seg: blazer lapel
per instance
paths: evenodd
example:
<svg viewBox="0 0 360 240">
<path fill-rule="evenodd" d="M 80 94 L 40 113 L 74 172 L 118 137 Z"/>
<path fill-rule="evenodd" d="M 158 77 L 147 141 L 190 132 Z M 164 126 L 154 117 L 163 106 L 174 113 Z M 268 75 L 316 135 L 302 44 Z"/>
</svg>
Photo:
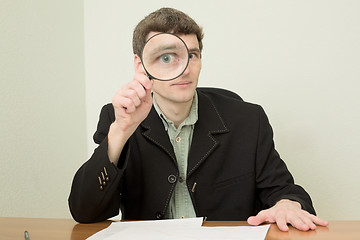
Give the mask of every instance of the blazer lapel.
<svg viewBox="0 0 360 240">
<path fill-rule="evenodd" d="M 212 102 L 210 98 L 203 93 L 198 91 L 198 119 L 196 123 L 188 159 L 188 166 L 187 175 L 190 176 L 206 159 L 216 148 L 219 143 L 213 135 L 229 132 L 219 113 L 215 106 Z M 144 129 L 142 134 L 156 145 L 165 151 L 173 161 L 177 167 L 177 163 L 175 154 L 167 133 L 164 128 L 164 125 L 153 106 L 148 116 L 141 124 Z"/>
<path fill-rule="evenodd" d="M 216 148 L 219 143 L 213 135 L 218 134 L 225 133 L 229 131 L 227 128 L 215 106 L 209 97 L 202 93 L 198 91 L 198 97 L 199 101 L 198 110 L 198 120 L 195 126 L 193 137 L 188 159 L 188 171 L 187 173 L 188 177 L 197 169 Z"/>
<path fill-rule="evenodd" d="M 177 163 L 174 151 L 168 136 L 167 132 L 165 131 L 163 123 L 159 116 L 154 108 L 153 106 L 148 116 L 141 124 L 141 125 L 144 129 L 143 135 L 148 139 L 165 151 L 171 158 L 177 167 Z"/>
</svg>

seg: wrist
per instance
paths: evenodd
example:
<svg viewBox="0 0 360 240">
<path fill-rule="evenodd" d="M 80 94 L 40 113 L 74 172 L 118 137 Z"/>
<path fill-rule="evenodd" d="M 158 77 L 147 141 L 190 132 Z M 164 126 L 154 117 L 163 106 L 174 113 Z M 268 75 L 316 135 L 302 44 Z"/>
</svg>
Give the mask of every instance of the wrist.
<svg viewBox="0 0 360 240">
<path fill-rule="evenodd" d="M 124 146 L 126 143 L 128 139 L 127 135 L 118 124 L 112 123 L 109 130 L 108 135 L 108 156 L 110 161 L 116 165 L 117 165 L 119 158 Z"/>
<path fill-rule="evenodd" d="M 288 199 L 282 199 L 278 201 L 275 205 L 282 204 L 291 204 L 295 206 L 296 206 L 301 209 L 302 207 L 300 203 L 299 202 Z"/>
</svg>

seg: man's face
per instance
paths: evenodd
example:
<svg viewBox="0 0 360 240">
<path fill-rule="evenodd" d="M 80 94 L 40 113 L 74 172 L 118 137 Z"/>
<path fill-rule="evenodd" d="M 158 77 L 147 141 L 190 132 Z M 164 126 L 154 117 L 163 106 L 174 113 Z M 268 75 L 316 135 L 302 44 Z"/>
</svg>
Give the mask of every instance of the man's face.
<svg viewBox="0 0 360 240">
<path fill-rule="evenodd" d="M 158 103 L 159 104 L 185 103 L 191 101 L 192 101 L 196 89 L 201 68 L 201 55 L 197 38 L 195 34 L 190 34 L 188 35 L 178 35 L 186 44 L 189 50 L 190 58 L 188 66 L 184 72 L 181 76 L 173 80 L 169 81 L 162 81 L 154 80 L 153 92 Z M 135 69 L 138 71 L 143 71 L 139 65 L 135 65 Z M 155 32 L 149 32 L 148 38 L 157 33 Z M 137 58 L 135 58 L 135 64 L 140 64 L 136 62 Z M 140 60 L 138 57 L 138 61 Z"/>
</svg>

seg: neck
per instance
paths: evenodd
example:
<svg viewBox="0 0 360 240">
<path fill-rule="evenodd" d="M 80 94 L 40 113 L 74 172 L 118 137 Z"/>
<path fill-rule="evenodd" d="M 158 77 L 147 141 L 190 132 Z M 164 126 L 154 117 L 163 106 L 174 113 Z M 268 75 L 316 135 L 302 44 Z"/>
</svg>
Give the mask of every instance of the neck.
<svg viewBox="0 0 360 240">
<path fill-rule="evenodd" d="M 187 102 L 172 102 L 170 103 L 165 101 L 164 102 L 162 98 L 155 95 L 156 102 L 161 110 L 165 115 L 168 119 L 174 122 L 176 128 L 188 117 L 190 112 L 193 100 L 193 99 Z"/>
</svg>

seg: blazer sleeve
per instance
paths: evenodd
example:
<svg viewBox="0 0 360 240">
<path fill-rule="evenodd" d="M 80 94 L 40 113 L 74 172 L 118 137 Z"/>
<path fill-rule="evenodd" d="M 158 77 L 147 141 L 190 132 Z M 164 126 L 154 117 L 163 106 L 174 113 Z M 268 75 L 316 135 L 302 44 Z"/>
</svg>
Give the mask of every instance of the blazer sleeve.
<svg viewBox="0 0 360 240">
<path fill-rule="evenodd" d="M 304 210 L 308 211 L 309 213 L 316 214 L 310 197 L 306 191 L 300 186 L 295 184 L 292 176 L 283 160 L 280 157 L 278 153 L 275 149 L 273 138 L 273 132 L 267 117 L 263 109 L 260 106 L 259 111 L 259 121 L 258 144 L 256 162 L 256 178 L 258 195 L 262 204 L 263 208 L 268 208 L 276 204 L 280 199 L 287 199 L 299 202 Z"/>
<path fill-rule="evenodd" d="M 103 221 L 118 214 L 120 205 L 120 194 L 121 190 L 120 185 L 124 170 L 126 166 L 123 161 L 121 168 L 118 167 L 112 164 L 109 159 L 107 154 L 108 144 L 107 136 L 109 128 L 114 119 L 114 113 L 111 103 L 103 107 L 100 114 L 100 118 L 98 123 L 97 130 L 94 135 L 94 141 L 99 144 L 90 159 L 81 166 L 76 173 L 73 179 L 71 190 L 68 201 L 70 211 L 74 219 L 81 223 L 87 223 Z"/>
</svg>

